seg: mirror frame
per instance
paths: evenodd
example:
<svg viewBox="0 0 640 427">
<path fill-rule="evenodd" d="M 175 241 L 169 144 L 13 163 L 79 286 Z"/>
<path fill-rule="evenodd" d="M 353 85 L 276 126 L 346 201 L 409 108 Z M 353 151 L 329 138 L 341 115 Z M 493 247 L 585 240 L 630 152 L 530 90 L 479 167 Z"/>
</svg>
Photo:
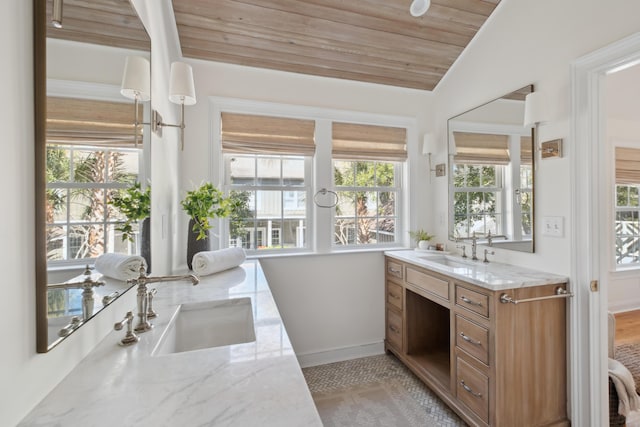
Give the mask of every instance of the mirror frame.
<svg viewBox="0 0 640 427">
<path fill-rule="evenodd" d="M 36 353 L 46 353 L 63 341 L 66 337 L 49 342 L 48 294 L 49 274 L 48 269 L 46 233 L 46 209 L 42 208 L 46 205 L 46 140 L 47 100 L 47 30 L 48 26 L 47 11 L 48 0 L 33 0 L 33 30 L 34 114 L 34 191 L 35 203 L 34 208 L 35 254 L 35 281 L 36 337 Z M 140 22 L 142 22 L 132 2 L 128 0 L 127 2 Z M 97 311 L 88 319 L 82 323 L 92 319 L 101 311 Z M 132 287 L 128 286 L 119 296 L 121 296 Z M 150 43 L 148 32 L 147 37 Z M 133 100 L 131 104 L 133 110 Z"/>
<path fill-rule="evenodd" d="M 511 95 L 520 92 L 524 94 L 527 88 L 530 94 L 534 92 L 534 84 L 529 84 L 517 89 L 509 92 L 500 97 L 493 99 L 475 107 L 471 108 L 452 117 L 447 120 L 447 151 L 449 175 L 447 184 L 448 190 L 448 222 L 447 231 L 448 241 L 457 242 L 452 232 L 451 215 L 451 211 L 454 201 L 452 200 L 453 196 L 452 188 L 453 170 L 453 156 L 451 153 L 451 132 L 452 134 L 451 124 L 455 119 L 468 113 L 476 110 L 498 100 L 509 97 Z M 530 250 L 525 251 L 523 250 L 512 249 L 507 246 L 496 247 L 499 249 L 517 251 L 525 253 L 535 253 L 535 202 L 536 198 L 535 179 L 537 165 L 536 160 L 537 147 L 536 142 L 536 134 L 535 127 L 532 127 L 530 132 L 532 148 L 532 192 L 532 206 L 531 237 Z M 487 240 L 478 237 L 478 244 L 485 245 Z"/>
</svg>

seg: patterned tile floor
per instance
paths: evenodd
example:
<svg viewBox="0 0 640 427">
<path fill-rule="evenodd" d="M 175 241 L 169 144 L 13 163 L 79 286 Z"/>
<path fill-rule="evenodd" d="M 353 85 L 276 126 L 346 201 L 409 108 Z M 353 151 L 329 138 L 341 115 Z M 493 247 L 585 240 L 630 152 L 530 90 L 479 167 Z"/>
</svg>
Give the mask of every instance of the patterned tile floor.
<svg viewBox="0 0 640 427">
<path fill-rule="evenodd" d="M 322 412 L 326 410 L 327 401 L 331 405 L 331 400 L 326 398 L 328 394 L 342 395 L 350 389 L 357 390 L 367 384 L 392 384 L 399 384 L 405 393 L 416 402 L 418 410 L 422 419 L 417 423 L 406 421 L 406 427 L 413 425 L 440 427 L 465 426 L 467 425 L 452 411 L 412 373 L 391 354 L 374 356 L 302 369 L 310 390 L 319 407 L 319 411 L 325 425 L 380 425 L 375 423 L 354 421 L 350 424 L 344 421 L 345 411 L 341 413 L 341 422 L 325 419 Z M 343 405 L 343 401 L 336 399 L 336 404 Z M 319 404 L 321 397 L 323 406 L 322 411 Z"/>
</svg>

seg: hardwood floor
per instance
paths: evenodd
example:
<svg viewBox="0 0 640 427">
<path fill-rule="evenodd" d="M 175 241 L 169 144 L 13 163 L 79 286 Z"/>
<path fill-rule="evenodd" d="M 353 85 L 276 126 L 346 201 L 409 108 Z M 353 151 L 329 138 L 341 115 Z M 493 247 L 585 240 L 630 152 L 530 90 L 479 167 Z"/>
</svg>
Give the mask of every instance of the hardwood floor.
<svg viewBox="0 0 640 427">
<path fill-rule="evenodd" d="M 640 342 L 640 310 L 631 311 L 615 314 L 616 322 L 616 326 L 615 345 Z"/>
</svg>

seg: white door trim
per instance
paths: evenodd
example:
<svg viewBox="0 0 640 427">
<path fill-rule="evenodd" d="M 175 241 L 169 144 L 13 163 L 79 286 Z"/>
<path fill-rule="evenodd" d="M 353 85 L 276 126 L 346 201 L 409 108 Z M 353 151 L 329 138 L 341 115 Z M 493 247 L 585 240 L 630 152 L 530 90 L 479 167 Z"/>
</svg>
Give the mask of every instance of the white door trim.
<svg viewBox="0 0 640 427">
<path fill-rule="evenodd" d="M 573 221 L 571 227 L 572 244 L 571 259 L 571 286 L 575 296 L 570 304 L 570 369 L 572 426 L 595 426 L 608 425 L 607 332 L 607 290 L 605 285 L 599 292 L 590 292 L 590 281 L 605 279 L 606 270 L 601 267 L 607 265 L 608 258 L 603 265 L 601 257 L 608 257 L 609 251 L 600 251 L 600 243 L 608 241 L 601 236 L 611 228 L 602 222 L 608 218 L 606 205 L 608 186 L 612 181 L 607 164 L 607 148 L 604 138 L 604 120 L 601 108 L 603 104 L 603 82 L 605 74 L 625 64 L 640 61 L 640 32 L 578 59 L 572 65 L 571 108 L 572 114 L 571 133 L 567 153 L 571 158 L 571 217 Z"/>
</svg>

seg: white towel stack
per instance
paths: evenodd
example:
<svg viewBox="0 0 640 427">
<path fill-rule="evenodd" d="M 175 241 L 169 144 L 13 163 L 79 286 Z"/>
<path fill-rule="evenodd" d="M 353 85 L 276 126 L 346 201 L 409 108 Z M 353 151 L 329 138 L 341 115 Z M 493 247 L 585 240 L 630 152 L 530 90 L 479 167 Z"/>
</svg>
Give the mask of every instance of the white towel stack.
<svg viewBox="0 0 640 427">
<path fill-rule="evenodd" d="M 143 257 L 139 256 L 134 256 L 112 253 L 106 253 L 98 257 L 95 262 L 95 269 L 104 275 L 110 277 L 123 281 L 139 277 L 140 273 L 140 266 L 142 262 L 144 265 L 144 269 L 146 272 L 146 263 Z"/>
<path fill-rule="evenodd" d="M 636 386 L 632 375 L 629 371 L 623 364 L 616 360 L 609 358 L 608 363 L 608 373 L 614 384 L 619 398 L 619 415 L 627 416 L 633 412 L 640 410 L 640 398 L 636 391 Z"/>
<path fill-rule="evenodd" d="M 192 262 L 193 271 L 198 275 L 207 275 L 215 273 L 235 267 L 241 264 L 245 261 L 246 257 L 244 249 L 236 247 L 212 251 L 205 251 L 196 253 L 193 257 Z"/>
</svg>

